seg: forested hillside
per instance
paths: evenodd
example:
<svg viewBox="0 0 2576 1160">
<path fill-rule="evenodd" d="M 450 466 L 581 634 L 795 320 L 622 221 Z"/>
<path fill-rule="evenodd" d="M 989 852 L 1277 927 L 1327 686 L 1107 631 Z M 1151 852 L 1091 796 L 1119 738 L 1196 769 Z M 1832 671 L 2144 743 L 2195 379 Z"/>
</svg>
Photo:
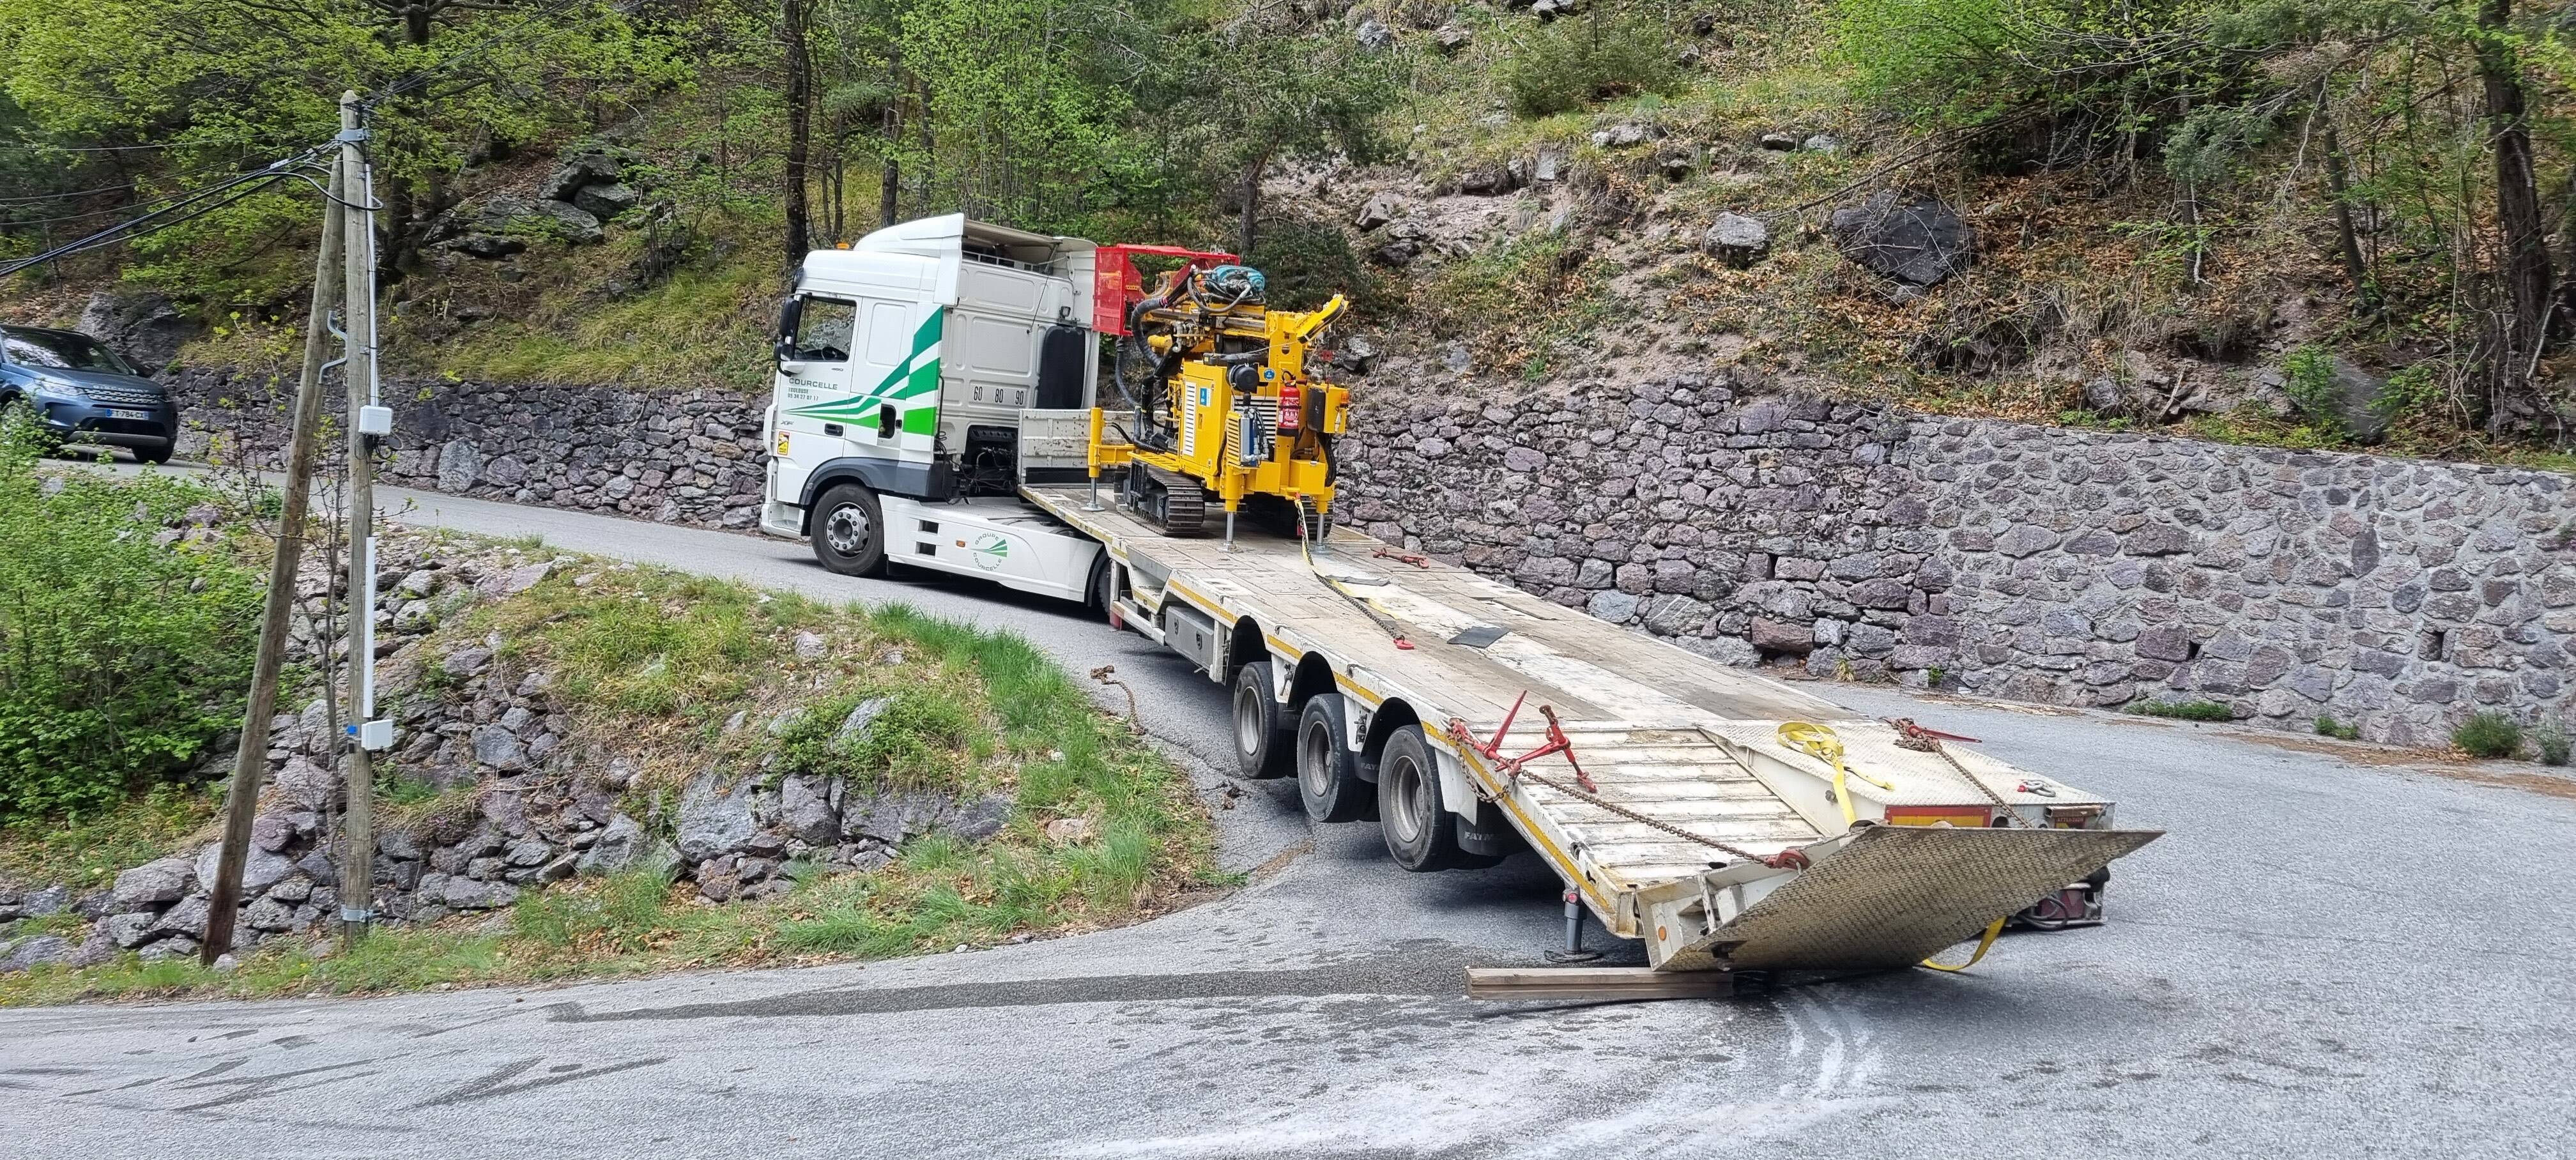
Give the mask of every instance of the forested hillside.
<svg viewBox="0 0 2576 1160">
<path fill-rule="evenodd" d="M 465 379 L 759 388 L 766 321 L 791 256 L 902 218 L 949 211 L 1090 238 L 1240 247 L 1294 297 L 1351 292 L 1374 391 L 1516 395 L 1617 375 L 1717 370 L 1780 389 L 2065 424 L 2172 428 L 2209 438 L 2569 465 L 2576 328 L 2576 7 L 2495 0 L 1537 0 L 1536 4 L 1384 0 L 622 0 L 0 0 L 0 269 L 149 214 L 143 227 L 17 270 L 0 285 L 0 317 L 86 323 L 163 359 L 257 364 L 291 343 L 321 200 L 301 179 L 218 186 L 331 137 L 343 89 L 366 96 L 382 180 L 388 356 L 401 369 Z"/>
</svg>

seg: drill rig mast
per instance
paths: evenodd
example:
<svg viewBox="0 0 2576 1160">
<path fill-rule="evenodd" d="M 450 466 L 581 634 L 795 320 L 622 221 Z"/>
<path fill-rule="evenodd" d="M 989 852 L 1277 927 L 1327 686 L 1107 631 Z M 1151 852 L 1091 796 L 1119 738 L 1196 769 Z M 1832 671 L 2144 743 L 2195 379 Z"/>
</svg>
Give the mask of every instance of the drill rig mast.
<svg viewBox="0 0 2576 1160">
<path fill-rule="evenodd" d="M 1246 512 L 1266 526 L 1319 539 L 1330 518 L 1335 472 L 1331 441 L 1347 427 L 1348 390 L 1315 379 L 1308 368 L 1312 342 L 1348 305 L 1339 295 L 1312 313 L 1271 310 L 1264 301 L 1264 277 L 1229 254 L 1144 246 L 1105 246 L 1098 249 L 1094 329 L 1117 336 L 1113 373 L 1124 411 L 1092 411 L 1088 463 L 1094 479 L 1123 467 L 1122 501 L 1175 536 L 1203 535 L 1211 505 L 1222 509 L 1229 544 L 1238 512 Z M 1156 279 L 1149 290 L 1133 265 L 1139 255 L 1181 260 L 1179 266 Z"/>
</svg>

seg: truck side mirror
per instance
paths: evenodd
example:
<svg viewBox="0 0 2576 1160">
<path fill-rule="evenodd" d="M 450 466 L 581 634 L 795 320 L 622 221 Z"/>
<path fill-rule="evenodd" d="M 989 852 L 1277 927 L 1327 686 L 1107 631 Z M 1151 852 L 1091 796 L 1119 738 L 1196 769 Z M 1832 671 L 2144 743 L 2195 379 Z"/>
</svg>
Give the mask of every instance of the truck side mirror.
<svg viewBox="0 0 2576 1160">
<path fill-rule="evenodd" d="M 795 338 L 801 319 L 802 308 L 804 300 L 800 297 L 790 297 L 782 303 L 774 348 L 776 360 L 783 362 L 793 359 L 795 352 Z"/>
</svg>

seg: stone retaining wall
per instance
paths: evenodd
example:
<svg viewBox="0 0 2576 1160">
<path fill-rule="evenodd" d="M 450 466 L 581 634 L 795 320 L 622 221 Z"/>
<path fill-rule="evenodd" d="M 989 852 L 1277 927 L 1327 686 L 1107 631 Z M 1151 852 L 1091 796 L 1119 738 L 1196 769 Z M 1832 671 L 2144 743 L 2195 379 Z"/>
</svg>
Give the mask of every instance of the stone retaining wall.
<svg viewBox="0 0 2576 1160">
<path fill-rule="evenodd" d="M 380 478 L 393 485 L 701 526 L 746 529 L 756 526 L 763 488 L 762 403 L 723 389 L 654 393 L 595 386 L 528 386 L 388 380 L 381 393 L 395 412 L 394 455 Z M 186 421 L 177 454 L 197 459 L 213 448 L 249 448 L 272 469 L 281 461 L 293 380 L 193 367 L 167 376 Z"/>
<path fill-rule="evenodd" d="M 1921 417 L 1847 403 L 1746 395 L 1721 380 L 1683 379 L 1497 403 L 1365 401 L 1342 456 L 1345 520 L 1732 664 L 1796 663 L 1812 673 L 2089 706 L 2149 699 L 2221 700 L 2245 717 L 2304 731 L 2326 714 L 2376 740 L 2435 745 L 2468 713 L 2498 708 L 2531 723 L 2565 718 L 2576 651 L 2576 479 L 2550 472 L 2210 444 L 2148 436 Z M 395 483 L 722 528 L 754 525 L 761 486 L 758 402 L 719 391 L 649 395 L 599 387 L 398 386 Z M 217 373 L 186 372 L 177 383 L 192 420 L 269 449 L 282 443 L 283 413 L 272 392 Z M 1397 394 L 1400 384 L 1370 381 L 1362 394 Z"/>
</svg>

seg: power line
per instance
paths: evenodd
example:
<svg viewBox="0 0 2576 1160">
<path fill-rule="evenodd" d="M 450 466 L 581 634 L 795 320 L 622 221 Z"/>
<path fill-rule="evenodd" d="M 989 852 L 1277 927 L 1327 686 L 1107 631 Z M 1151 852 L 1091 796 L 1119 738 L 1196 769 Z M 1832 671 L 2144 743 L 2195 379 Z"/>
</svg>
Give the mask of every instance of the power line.
<svg viewBox="0 0 2576 1160">
<path fill-rule="evenodd" d="M 261 170 L 242 174 L 188 193 L 158 209 L 127 220 L 34 256 L 0 267 L 0 279 L 28 268 L 89 249 L 143 236 L 202 217 L 251 196 L 271 182 L 293 175 L 293 169 L 312 160 L 331 145 L 324 144 L 278 161 Z M 140 232 L 134 232 L 147 223 L 214 198 L 242 186 L 256 185 L 180 217 L 165 221 Z"/>
<path fill-rule="evenodd" d="M 0 149 L 19 152 L 42 153 L 110 153 L 140 151 L 154 151 L 227 145 L 247 145 L 256 143 L 261 139 L 254 136 L 216 138 L 195 138 L 168 142 L 95 146 L 69 146 L 38 143 L 19 143 L 0 145 Z"/>
<path fill-rule="evenodd" d="M 128 191 L 138 188 L 135 183 L 59 193 L 18 197 L 0 198 L 0 205 L 22 204 L 58 200 L 66 200 L 103 193 Z"/>
<path fill-rule="evenodd" d="M 188 196 L 196 191 L 184 190 L 180 192 L 154 198 L 135 204 L 43 218 L 23 219 L 0 216 L 0 227 L 10 229 L 150 211 L 180 198 Z"/>
</svg>

